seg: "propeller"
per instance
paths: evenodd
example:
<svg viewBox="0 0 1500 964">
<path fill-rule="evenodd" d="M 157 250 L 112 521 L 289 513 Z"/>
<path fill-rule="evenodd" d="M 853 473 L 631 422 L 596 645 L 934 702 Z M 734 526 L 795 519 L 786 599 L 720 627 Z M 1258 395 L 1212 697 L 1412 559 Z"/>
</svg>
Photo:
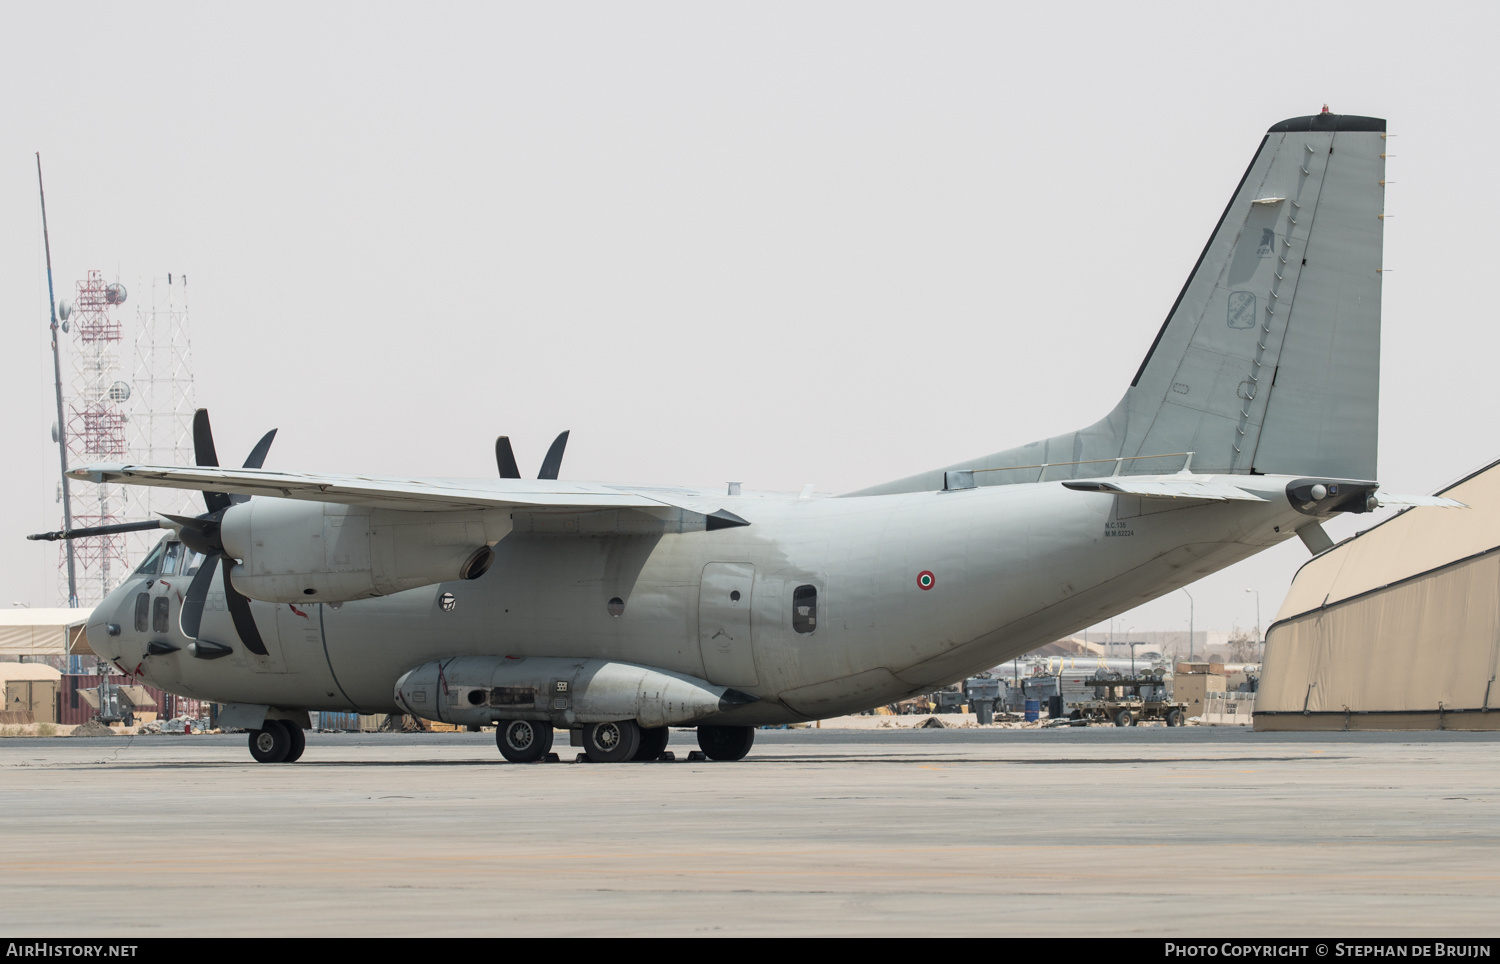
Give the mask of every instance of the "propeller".
<svg viewBox="0 0 1500 964">
<path fill-rule="evenodd" d="M 542 480 L 557 480 L 563 456 L 570 433 L 564 430 L 552 443 L 543 461 L 538 477 Z M 495 449 L 497 465 L 501 479 L 520 479 L 521 475 L 508 436 L 500 436 L 496 438 Z"/>
<path fill-rule="evenodd" d="M 234 588 L 230 571 L 235 561 L 224 549 L 221 536 L 221 525 L 224 514 L 232 505 L 246 501 L 250 497 L 211 491 L 203 491 L 207 513 L 194 518 L 167 517 L 180 525 L 179 535 L 185 545 L 207 557 L 193 578 L 184 597 L 182 613 L 182 627 L 185 634 L 194 638 L 198 636 L 207 595 L 212 585 L 215 573 L 222 561 L 226 603 L 237 633 L 248 650 L 259 655 L 268 655 L 250 609 L 250 600 Z M 197 409 L 193 422 L 193 436 L 196 460 L 199 466 L 215 467 L 219 465 L 207 409 Z M 264 435 L 252 450 L 244 464 L 244 468 L 257 469 L 262 467 L 277 430 L 273 429 Z"/>
<path fill-rule="evenodd" d="M 259 655 L 268 655 L 250 609 L 250 599 L 234 589 L 229 571 L 235 561 L 224 549 L 220 535 L 222 516 L 233 505 L 247 501 L 249 496 L 204 490 L 206 513 L 195 518 L 163 514 L 163 519 L 64 530 L 28 535 L 28 540 L 55 541 L 176 527 L 183 544 L 207 557 L 191 581 L 183 602 L 182 627 L 185 635 L 197 639 L 206 598 L 220 563 L 224 561 L 224 579 L 226 602 L 237 632 L 247 649 Z M 193 436 L 197 465 L 207 467 L 219 466 L 207 410 L 198 408 L 193 419 Z M 262 467 L 278 430 L 272 429 L 260 439 L 244 463 L 244 468 L 257 469 Z"/>
</svg>

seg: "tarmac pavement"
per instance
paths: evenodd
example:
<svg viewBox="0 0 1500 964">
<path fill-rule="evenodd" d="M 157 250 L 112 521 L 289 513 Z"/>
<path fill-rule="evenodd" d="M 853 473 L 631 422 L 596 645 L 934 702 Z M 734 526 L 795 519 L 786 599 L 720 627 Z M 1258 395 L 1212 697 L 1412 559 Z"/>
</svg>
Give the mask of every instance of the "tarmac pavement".
<svg viewBox="0 0 1500 964">
<path fill-rule="evenodd" d="M 241 735 L 0 740 L 0 836 L 6 853 L 0 883 L 0 929 L 9 936 L 825 935 L 1494 937 L 1500 912 L 1500 733 L 1257 734 L 1237 727 L 1030 730 L 759 730 L 752 755 L 740 763 L 687 763 L 693 733 L 673 732 L 676 763 L 511 765 L 501 762 L 490 734 L 309 734 L 307 752 L 297 764 L 255 765 Z M 557 749 L 565 761 L 574 755 L 560 732 Z"/>
</svg>

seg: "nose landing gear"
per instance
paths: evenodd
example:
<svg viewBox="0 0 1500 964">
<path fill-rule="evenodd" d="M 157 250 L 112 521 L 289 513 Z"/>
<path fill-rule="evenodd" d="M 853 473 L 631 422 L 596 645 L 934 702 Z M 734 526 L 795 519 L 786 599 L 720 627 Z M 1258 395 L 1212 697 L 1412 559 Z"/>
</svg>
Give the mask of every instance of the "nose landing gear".
<svg viewBox="0 0 1500 964">
<path fill-rule="evenodd" d="M 249 748 L 252 756 L 258 763 L 269 763 L 294 762 L 299 759 L 305 749 L 305 734 L 296 723 L 285 720 L 267 720 L 262 729 L 249 731 Z"/>
</svg>

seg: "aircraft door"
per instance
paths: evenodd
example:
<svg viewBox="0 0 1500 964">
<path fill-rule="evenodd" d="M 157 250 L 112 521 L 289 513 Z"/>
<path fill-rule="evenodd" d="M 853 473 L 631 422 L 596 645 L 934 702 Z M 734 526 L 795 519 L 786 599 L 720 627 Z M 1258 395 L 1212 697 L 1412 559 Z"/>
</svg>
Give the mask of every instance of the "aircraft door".
<svg viewBox="0 0 1500 964">
<path fill-rule="evenodd" d="M 318 672 L 326 669 L 326 658 L 324 654 L 320 611 L 317 604 L 298 605 L 290 604 L 277 604 L 276 609 L 276 632 L 279 654 L 283 668 L 280 672 Z M 272 649 L 267 641 L 267 649 Z"/>
<path fill-rule="evenodd" d="M 759 683 L 752 647 L 751 605 L 755 570 L 753 565 L 746 563 L 710 563 L 704 567 L 701 580 L 699 616 L 701 653 L 708 681 L 725 686 L 755 686 Z"/>
</svg>

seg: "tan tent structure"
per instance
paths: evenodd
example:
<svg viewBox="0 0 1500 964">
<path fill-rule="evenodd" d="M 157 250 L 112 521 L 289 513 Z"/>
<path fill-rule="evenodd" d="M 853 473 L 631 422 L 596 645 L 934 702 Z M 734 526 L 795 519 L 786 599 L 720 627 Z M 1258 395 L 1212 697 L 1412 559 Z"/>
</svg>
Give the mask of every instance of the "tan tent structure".
<svg viewBox="0 0 1500 964">
<path fill-rule="evenodd" d="M 86 621 L 92 612 L 92 608 L 19 608 L 0 609 L 0 656 L 36 655 L 94 655 L 83 632 Z"/>
<path fill-rule="evenodd" d="M 1255 730 L 1500 729 L 1500 550 L 1500 464 L 1499 460 L 1438 493 L 1468 505 L 1467 509 L 1419 508 L 1407 510 L 1313 558 L 1301 568 L 1269 632 L 1254 720 Z"/>
</svg>

